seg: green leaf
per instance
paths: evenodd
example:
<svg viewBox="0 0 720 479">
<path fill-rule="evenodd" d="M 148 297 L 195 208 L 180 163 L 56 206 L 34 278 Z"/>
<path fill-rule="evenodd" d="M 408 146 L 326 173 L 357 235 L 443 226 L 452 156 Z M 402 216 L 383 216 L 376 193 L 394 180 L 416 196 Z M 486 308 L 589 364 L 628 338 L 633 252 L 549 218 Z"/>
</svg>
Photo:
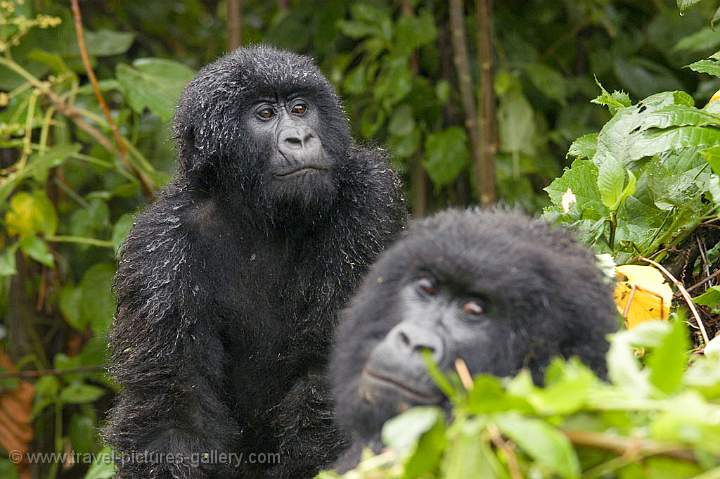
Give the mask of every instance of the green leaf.
<svg viewBox="0 0 720 479">
<path fill-rule="evenodd" d="M 717 48 L 720 44 L 720 32 L 716 31 L 708 27 L 706 27 L 690 35 L 684 37 L 675 45 L 674 50 L 678 51 L 703 52 Z"/>
<path fill-rule="evenodd" d="M 176 105 L 186 83 L 192 79 L 194 72 L 183 64 L 169 60 L 154 58 L 146 58 L 133 61 L 133 67 L 123 64 L 119 64 L 116 69 L 116 75 L 119 83 L 129 101 L 130 105 L 135 112 L 142 113 L 146 107 L 166 122 L 172 118 Z"/>
<path fill-rule="evenodd" d="M 613 68 L 616 76 L 621 82 L 630 92 L 638 97 L 645 97 L 659 91 L 676 90 L 682 89 L 683 85 L 675 76 L 672 70 L 645 57 L 636 56 L 631 58 L 621 57 L 616 57 L 613 63 Z"/>
<path fill-rule="evenodd" d="M 446 428 L 444 415 L 441 415 L 435 422 L 432 427 L 421 435 L 417 442 L 415 449 L 408 457 L 404 466 L 403 479 L 413 479 L 423 477 L 427 473 L 436 469 L 444 452 L 447 445 Z"/>
<path fill-rule="evenodd" d="M 89 200 L 88 205 L 75 210 L 70 221 L 70 230 L 73 236 L 88 237 L 95 237 L 106 228 L 109 226 L 109 209 L 105 201 L 96 198 Z"/>
<path fill-rule="evenodd" d="M 70 157 L 80 152 L 82 146 L 76 142 L 71 144 L 63 144 L 54 146 L 44 151 L 46 152 L 33 154 L 30 158 L 29 167 L 28 165 L 29 172 L 39 183 L 43 184 L 47 181 L 48 175 L 48 171 L 52 168 L 60 166 Z"/>
<path fill-rule="evenodd" d="M 95 56 L 99 57 L 117 55 L 124 53 L 130 48 L 136 34 L 129 32 L 120 32 L 101 29 L 95 32 L 89 31 L 85 31 L 85 38 L 89 54 Z"/>
<path fill-rule="evenodd" d="M 42 376 L 35 384 L 35 397 L 32 412 L 32 417 L 34 418 L 48 406 L 52 404 L 57 400 L 60 389 L 60 383 L 57 377 L 53 376 Z"/>
<path fill-rule="evenodd" d="M 717 307 L 720 303 L 720 286 L 711 286 L 704 293 L 697 297 L 693 298 L 693 302 L 700 305 L 704 306 L 713 307 Z"/>
<path fill-rule="evenodd" d="M 628 94 L 622 91 L 614 91 L 611 95 L 601 84 L 595 77 L 595 82 L 601 91 L 600 95 L 590 102 L 607 107 L 612 115 L 613 115 L 622 109 L 631 106 L 632 103 Z"/>
<path fill-rule="evenodd" d="M 720 62 L 713 60 L 705 59 L 692 63 L 686 67 L 698 73 L 705 73 L 714 76 L 720 77 Z"/>
<path fill-rule="evenodd" d="M 536 128 L 533 108 L 523 94 L 518 89 L 511 89 L 508 93 L 500 97 L 500 103 L 497 114 L 498 122 L 498 128 L 500 139 L 501 151 L 512 153 L 518 153 L 522 152 L 530 154 L 534 154 L 534 147 L 533 140 Z"/>
<path fill-rule="evenodd" d="M 388 128 L 389 132 L 393 135 L 401 136 L 402 135 L 407 135 L 411 133 L 415 127 L 415 121 L 413 115 L 413 111 L 411 106 L 405 104 L 400 106 L 394 111 L 389 123 Z"/>
<path fill-rule="evenodd" d="M 597 143 L 598 133 L 590 133 L 577 138 L 571 145 L 566 156 L 569 157 L 592 159 L 597 149 Z"/>
<path fill-rule="evenodd" d="M 117 473 L 115 463 L 113 459 L 113 450 L 109 447 L 105 447 L 98 454 L 83 479 L 112 479 L 115 475 Z"/>
<path fill-rule="evenodd" d="M 465 130 L 459 127 L 451 127 L 445 130 L 428 135 L 425 142 L 425 157 L 423 163 L 428 174 L 436 187 L 446 186 L 456 179 L 469 163 L 469 152 Z"/>
<path fill-rule="evenodd" d="M 105 390 L 104 389 L 94 386 L 77 382 L 75 382 L 62 389 L 60 396 L 61 402 L 68 404 L 77 404 L 90 403 L 95 401 L 105 394 Z"/>
<path fill-rule="evenodd" d="M 577 213 L 576 218 L 599 219 L 607 214 L 607 210 L 601 199 L 597 183 L 598 171 L 597 166 L 591 161 L 578 159 L 573 162 L 570 168 L 565 170 L 562 176 L 554 180 L 545 190 L 548 194 L 554 207 L 550 209 L 559 213 L 563 213 L 561 206 L 563 196 L 569 189 L 575 196 L 576 202 L 573 208 Z"/>
<path fill-rule="evenodd" d="M 355 39 L 359 39 L 368 36 L 373 36 L 381 34 L 378 26 L 370 24 L 364 22 L 354 21 L 340 20 L 337 24 L 340 32 L 346 36 Z"/>
<path fill-rule="evenodd" d="M 75 287 L 70 284 L 65 284 L 61 290 L 59 303 L 60 309 L 67 323 L 76 330 L 80 332 L 84 332 L 88 322 L 83 322 L 83 319 L 81 315 L 82 293 L 82 289 Z"/>
<path fill-rule="evenodd" d="M 682 12 L 683 12 L 692 6 L 698 3 L 703 0 L 677 0 L 677 6 L 681 13 Z"/>
<path fill-rule="evenodd" d="M 47 245 L 44 241 L 36 236 L 23 237 L 19 242 L 19 244 L 21 251 L 36 261 L 48 267 L 52 268 L 54 265 L 54 258 Z"/>
<path fill-rule="evenodd" d="M 20 479 L 18 471 L 17 465 L 9 460 L 4 458 L 0 459 L 0 477 L 7 479 Z"/>
<path fill-rule="evenodd" d="M 391 48 L 399 55 L 403 56 L 411 54 L 413 51 L 422 46 L 433 42 L 437 35 L 437 31 L 434 18 L 429 12 L 425 11 L 418 16 L 406 15 L 401 16 L 396 25 L 395 38 Z"/>
<path fill-rule="evenodd" d="M 31 193 L 23 192 L 19 192 L 12 197 L 9 210 L 5 216 L 5 220 L 7 229 L 10 234 L 26 237 L 41 233 L 45 235 L 50 236 L 54 234 L 57 228 L 57 216 L 53 205 L 43 190 L 36 190 Z"/>
<path fill-rule="evenodd" d="M 476 419 L 470 419 L 461 424 L 457 437 L 453 437 L 444 458 L 442 470 L 444 479 L 457 479 L 480 478 L 485 479 L 506 478 L 507 475 L 487 441 L 482 435 L 484 427 L 483 421 Z"/>
<path fill-rule="evenodd" d="M 720 145 L 710 147 L 703 150 L 701 154 L 706 161 L 710 164 L 712 170 L 716 175 L 720 175 Z"/>
<path fill-rule="evenodd" d="M 92 418 L 85 415 L 77 414 L 73 414 L 70 421 L 69 430 L 69 435 L 74 451 L 81 454 L 88 454 L 97 450 L 97 428 L 95 422 Z"/>
<path fill-rule="evenodd" d="M 0 277 L 5 276 L 11 276 L 17 273 L 16 266 L 16 252 L 18 245 L 17 243 L 10 246 L 3 251 L 0 255 Z"/>
<path fill-rule="evenodd" d="M 504 389 L 500 379 L 494 376 L 480 375 L 474 378 L 473 387 L 468 392 L 467 401 L 466 405 L 468 412 L 475 414 L 484 414 L 497 412 L 516 411 L 529 413 L 534 412 L 533 407 L 522 397 Z"/>
<path fill-rule="evenodd" d="M 623 193 L 625 182 L 626 172 L 623 162 L 613 156 L 607 156 L 604 162 L 601 163 L 598 169 L 598 173 L 597 184 L 603 204 L 611 211 L 616 210 Z"/>
<path fill-rule="evenodd" d="M 132 228 L 134 223 L 134 214 L 126 213 L 118 219 L 113 228 L 111 239 L 116 254 L 117 254 Z"/>
<path fill-rule="evenodd" d="M 526 71 L 530 80 L 537 89 L 550 99 L 554 100 L 563 105 L 566 103 L 567 90 L 567 86 L 565 78 L 561 73 L 543 63 L 532 63 L 525 66 Z"/>
<path fill-rule="evenodd" d="M 495 421 L 498 428 L 539 464 L 546 467 L 563 478 L 576 478 L 580 476 L 580 468 L 578 459 L 572 446 L 566 436 L 543 420 L 527 418 L 515 413 L 507 413 L 496 416 Z"/>
<path fill-rule="evenodd" d="M 86 271 L 78 286 L 81 291 L 81 298 L 79 324 L 89 324 L 96 335 L 103 335 L 110 326 L 116 306 L 115 299 L 111 291 L 113 278 L 115 270 L 113 265 L 100 263 L 93 266 Z"/>
<path fill-rule="evenodd" d="M 677 392 L 681 388 L 683 380 L 683 374 L 686 368 L 688 357 L 689 342 L 688 337 L 688 332 L 684 321 L 680 320 L 674 320 L 672 329 L 666 334 L 661 343 L 652 353 L 647 363 L 650 370 L 650 374 L 649 378 L 651 383 L 660 390 L 667 394 L 671 394 Z"/>
<path fill-rule="evenodd" d="M 598 381 L 594 374 L 576 358 L 567 362 L 557 359 L 553 360 L 546 372 L 546 382 L 544 388 L 535 388 L 526 396 L 526 400 L 539 412 L 546 415 L 555 414 L 570 414 L 579 410 L 591 396 L 593 387 Z"/>
<path fill-rule="evenodd" d="M 438 407 L 423 406 L 421 407 L 414 407 L 387 421 L 383 427 L 382 432 L 382 437 L 383 443 L 395 449 L 401 453 L 409 451 L 418 441 L 421 435 L 429 431 L 439 422 L 444 422 L 444 412 Z"/>
</svg>

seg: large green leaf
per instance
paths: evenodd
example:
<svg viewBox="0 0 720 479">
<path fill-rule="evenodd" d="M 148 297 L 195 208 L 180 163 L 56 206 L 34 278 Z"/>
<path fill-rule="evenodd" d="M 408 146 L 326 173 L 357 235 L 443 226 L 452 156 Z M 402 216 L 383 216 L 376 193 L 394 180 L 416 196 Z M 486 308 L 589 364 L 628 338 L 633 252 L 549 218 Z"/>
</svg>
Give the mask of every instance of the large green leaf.
<svg viewBox="0 0 720 479">
<path fill-rule="evenodd" d="M 682 385 L 683 377 L 687 364 L 689 344 L 687 328 L 683 320 L 674 320 L 672 330 L 665 336 L 660 344 L 652 353 L 648 361 L 648 366 L 650 370 L 650 382 L 658 389 L 668 394 L 674 393 L 678 391 Z"/>
<path fill-rule="evenodd" d="M 523 152 L 530 154 L 534 153 L 534 148 L 533 139 L 535 134 L 536 128 L 533 108 L 520 90 L 512 88 L 507 94 L 500 97 L 500 104 L 497 112 L 501 150 L 506 152 L 515 153 Z"/>
<path fill-rule="evenodd" d="M 100 398 L 105 392 L 105 390 L 96 386 L 74 382 L 62 390 L 60 394 L 60 398 L 64 403 L 73 404 L 91 403 Z"/>
<path fill-rule="evenodd" d="M 186 83 L 191 80 L 194 74 L 192 70 L 183 64 L 169 60 L 154 58 L 145 58 L 133 61 L 133 67 L 123 64 L 118 65 L 116 69 L 117 79 L 127 98 L 133 110 L 140 113 L 146 108 L 160 117 L 165 122 L 172 118 L 176 105 Z"/>
<path fill-rule="evenodd" d="M 116 306 L 115 299 L 111 291 L 113 278 L 115 270 L 113 265 L 100 263 L 93 266 L 86 271 L 78 286 L 81 291 L 81 299 L 79 324 L 84 325 L 89 324 L 95 334 L 100 335 L 104 334 L 110 326 Z"/>
<path fill-rule="evenodd" d="M 714 60 L 704 59 L 706 60 L 701 60 L 688 65 L 688 68 L 699 73 L 705 73 L 713 76 L 720 77 L 720 62 Z"/>
<path fill-rule="evenodd" d="M 576 478 L 580 476 L 580 467 L 575 451 L 566 436 L 546 422 L 538 419 L 528 418 L 512 412 L 496 416 L 495 422 L 503 434 L 507 436 L 539 464 L 546 467 L 563 478 Z"/>
<path fill-rule="evenodd" d="M 559 213 L 564 213 L 561 207 L 563 195 L 570 191 L 575 197 L 575 202 L 570 212 L 571 216 L 576 219 L 598 219 L 606 215 L 607 209 L 601 199 L 597 183 L 598 169 L 594 163 L 588 160 L 578 159 L 573 162 L 570 168 L 566 169 L 561 177 L 554 180 L 545 190 L 548 194 L 554 206 L 550 209 Z"/>
<path fill-rule="evenodd" d="M 120 32 L 107 30 L 102 30 L 94 31 L 85 31 L 85 38 L 88 51 L 91 55 L 100 57 L 107 56 L 118 55 L 126 52 L 132 44 L 135 34 L 130 32 Z"/>
<path fill-rule="evenodd" d="M 425 142 L 425 153 L 424 166 L 435 186 L 440 187 L 451 184 L 466 167 L 469 161 L 469 153 L 465 131 L 459 127 L 451 127 L 445 130 L 428 135 Z"/>
</svg>

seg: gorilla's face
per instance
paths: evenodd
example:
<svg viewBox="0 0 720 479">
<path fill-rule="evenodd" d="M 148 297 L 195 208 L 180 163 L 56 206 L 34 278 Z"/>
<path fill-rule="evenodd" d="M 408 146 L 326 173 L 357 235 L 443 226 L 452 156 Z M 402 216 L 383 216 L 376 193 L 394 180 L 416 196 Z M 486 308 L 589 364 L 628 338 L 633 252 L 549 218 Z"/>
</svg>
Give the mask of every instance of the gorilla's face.
<svg viewBox="0 0 720 479">
<path fill-rule="evenodd" d="M 552 358 L 577 356 L 602 376 L 605 370 L 606 335 L 616 329 L 616 311 L 609 285 L 604 282 L 591 251 L 579 246 L 566 232 L 516 214 L 498 211 L 447 211 L 415 223 L 400 240 L 382 255 L 345 311 L 337 330 L 330 366 L 338 422 L 361 438 L 368 440 L 377 436 L 386 420 L 414 404 L 448 404 L 428 372 L 424 356 L 428 354 L 444 373 L 455 371 L 457 360 L 462 359 L 472 375 L 485 374 L 508 377 L 527 367 L 536 383 L 543 382 L 545 370 Z"/>
<path fill-rule="evenodd" d="M 487 291 L 482 291 L 468 284 L 440 279 L 425 271 L 411 276 L 399 295 L 393 313 L 399 321 L 372 350 L 363 369 L 359 384 L 359 394 L 370 403 L 380 403 L 398 412 L 412 405 L 441 403 L 445 398 L 428 373 L 424 355 L 428 355 L 445 373 L 454 369 L 456 360 L 461 359 L 470 367 L 473 373 L 489 373 L 501 376 L 507 375 L 520 368 L 525 349 L 522 345 L 510 347 L 514 342 L 510 323 L 502 317 L 502 305 L 493 302 Z"/>
<path fill-rule="evenodd" d="M 246 129 L 254 138 L 254 143 L 264 146 L 260 149 L 267 153 L 265 172 L 266 194 L 276 200 L 292 202 L 298 200 L 305 204 L 316 202 L 331 202 L 336 192 L 334 176 L 337 159 L 325 149 L 321 136 L 322 126 L 318 107 L 309 96 L 293 94 L 283 98 L 262 98 L 246 112 Z"/>
<path fill-rule="evenodd" d="M 223 200 L 253 208 L 277 219 L 298 217 L 314 210 L 331 211 L 340 189 L 351 143 L 349 124 L 333 87 L 309 58 L 263 46 L 240 49 L 203 68 L 185 89 L 175 117 L 175 132 L 179 142 L 180 173 L 201 191 L 217 196 Z"/>
</svg>

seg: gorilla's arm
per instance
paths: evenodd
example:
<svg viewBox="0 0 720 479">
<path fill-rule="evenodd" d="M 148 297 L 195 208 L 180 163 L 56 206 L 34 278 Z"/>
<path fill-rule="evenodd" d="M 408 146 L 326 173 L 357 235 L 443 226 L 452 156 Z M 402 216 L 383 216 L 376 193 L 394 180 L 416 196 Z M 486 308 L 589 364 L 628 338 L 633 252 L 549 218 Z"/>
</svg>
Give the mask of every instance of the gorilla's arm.
<svg viewBox="0 0 720 479">
<path fill-rule="evenodd" d="M 183 207 L 182 200 L 171 193 L 158 201 L 139 217 L 122 250 L 115 286 L 118 302 L 118 311 L 110 341 L 112 374 L 123 387 L 105 433 L 106 439 L 120 453 L 142 452 L 185 455 L 209 453 L 213 450 L 231 452 L 233 439 L 237 432 L 237 426 L 222 399 L 225 353 L 214 324 L 209 300 L 201 285 L 189 283 L 201 267 L 177 213 Z M 118 478 L 209 478 L 208 470 L 191 468 L 188 464 L 167 463 L 162 457 L 147 457 L 120 465 Z M 217 466 L 212 466 L 213 473 L 222 473 Z"/>
</svg>

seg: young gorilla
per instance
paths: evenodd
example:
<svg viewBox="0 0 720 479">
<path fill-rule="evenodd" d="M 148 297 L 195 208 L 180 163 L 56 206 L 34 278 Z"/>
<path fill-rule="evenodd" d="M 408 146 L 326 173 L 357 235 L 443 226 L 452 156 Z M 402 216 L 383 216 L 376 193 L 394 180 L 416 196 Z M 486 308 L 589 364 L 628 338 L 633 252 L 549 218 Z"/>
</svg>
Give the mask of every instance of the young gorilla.
<svg viewBox="0 0 720 479">
<path fill-rule="evenodd" d="M 617 328 L 617 315 L 609 284 L 604 281 L 591 252 L 574 241 L 569 234 L 538 220 L 531 220 L 516 213 L 476 211 L 448 211 L 417 223 L 395 245 L 385 252 L 374 266 L 340 322 L 330 365 L 330 371 L 338 421 L 352 436 L 352 444 L 337 463 L 336 468 L 343 471 L 356 465 L 363 447 L 379 448 L 381 427 L 385 421 L 411 405 L 444 403 L 443 396 L 427 373 L 421 352 L 428 351 L 442 370 L 451 371 L 457 358 L 462 358 L 473 374 L 484 373 L 500 376 L 515 375 L 521 368 L 529 368 L 536 382 L 542 382 L 544 370 L 553 356 L 578 357 L 600 374 L 605 374 L 606 335 Z"/>
<path fill-rule="evenodd" d="M 155 478 L 308 477 L 334 456 L 342 444 L 332 419 L 328 388 L 323 378 L 337 313 L 374 259 L 402 228 L 406 216 L 399 184 L 382 151 L 353 146 L 347 121 L 334 90 L 309 58 L 261 46 L 238 50 L 202 69 L 184 92 L 175 119 L 179 156 L 177 175 L 155 203 L 139 216 L 123 248 L 115 284 L 119 308 L 110 339 L 112 374 L 123 387 L 105 430 L 105 438 L 120 454 L 143 453 L 144 457 L 124 457 L 118 478 Z M 238 468 L 219 454 L 244 454 Z M 253 453 L 261 453 L 270 463 L 253 464 Z"/>
</svg>

